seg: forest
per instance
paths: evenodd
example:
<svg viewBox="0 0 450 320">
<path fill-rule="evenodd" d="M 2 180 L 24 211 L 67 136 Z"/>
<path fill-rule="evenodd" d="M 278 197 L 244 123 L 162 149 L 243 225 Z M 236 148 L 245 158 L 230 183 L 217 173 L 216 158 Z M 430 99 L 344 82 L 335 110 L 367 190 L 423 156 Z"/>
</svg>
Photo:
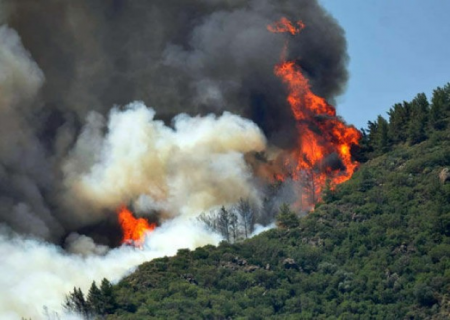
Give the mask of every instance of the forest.
<svg viewBox="0 0 450 320">
<path fill-rule="evenodd" d="M 380 116 L 363 130 L 359 149 L 354 151 L 354 156 L 362 165 L 350 180 L 333 188 L 326 188 L 314 210 L 302 218 L 287 205 L 280 206 L 276 219 L 276 228 L 247 239 L 252 230 L 252 214 L 245 201 L 241 202 L 242 221 L 246 221 L 245 234 L 239 236 L 234 233 L 232 220 L 227 220 L 225 229 L 204 217 L 205 222 L 213 227 L 219 228 L 225 239 L 218 247 L 208 246 L 191 251 L 186 249 L 179 250 L 177 256 L 160 258 L 143 264 L 133 273 L 114 285 L 105 279 L 99 284 L 94 282 L 87 293 L 76 288 L 66 296 L 65 308 L 80 313 L 87 319 L 365 319 L 448 319 L 450 314 L 450 84 L 434 90 L 430 100 L 421 92 L 412 101 L 395 104 L 388 112 L 388 118 Z M 230 213 L 223 207 L 222 217 L 229 218 Z"/>
</svg>

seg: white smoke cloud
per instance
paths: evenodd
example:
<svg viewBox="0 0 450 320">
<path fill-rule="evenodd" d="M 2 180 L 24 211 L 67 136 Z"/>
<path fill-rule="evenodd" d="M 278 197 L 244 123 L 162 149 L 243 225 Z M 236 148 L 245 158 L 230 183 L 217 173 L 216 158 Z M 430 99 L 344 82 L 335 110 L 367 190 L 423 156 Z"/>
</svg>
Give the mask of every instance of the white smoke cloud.
<svg viewBox="0 0 450 320">
<path fill-rule="evenodd" d="M 125 107 L 123 111 L 116 108 L 111 111 L 107 127 L 107 134 L 103 135 L 104 121 L 100 115 L 93 113 L 88 117 L 87 123 L 77 142 L 75 147 L 64 168 L 66 176 L 67 198 L 76 199 L 76 203 L 87 203 L 98 212 L 100 208 L 113 210 L 122 204 L 134 203 L 134 207 L 139 211 L 144 212 L 155 210 L 164 212 L 166 217 L 192 217 L 210 208 L 237 202 L 241 198 L 249 198 L 257 203 L 259 197 L 252 183 L 252 173 L 244 159 L 245 154 L 252 151 L 262 151 L 265 147 L 265 138 L 261 131 L 253 122 L 225 112 L 222 116 L 191 117 L 183 114 L 174 118 L 172 128 L 154 119 L 155 112 L 137 101 Z M 88 216 L 90 211 L 83 208 Z"/>
<path fill-rule="evenodd" d="M 170 127 L 154 119 L 155 112 L 140 103 L 133 103 L 121 110 L 113 108 L 107 122 L 100 114 L 91 113 L 84 128 L 64 166 L 66 191 L 64 202 L 73 204 L 67 208 L 75 212 L 73 220 L 83 224 L 93 220 L 90 216 L 95 212 L 113 212 L 119 205 L 131 203 L 142 212 L 156 211 L 163 214 L 162 224 L 148 238 L 142 251 L 127 247 L 112 249 L 97 244 L 88 236 L 72 233 L 66 240 L 66 251 L 55 245 L 9 232 L 4 228 L 0 230 L 0 315 L 0 319 L 19 319 L 26 316 L 35 319 L 45 318 L 45 314 L 56 312 L 61 315 L 64 296 L 76 286 L 87 292 L 92 281 L 99 281 L 105 277 L 115 282 L 129 273 L 138 265 L 157 257 L 174 255 L 179 248 L 194 248 L 208 244 L 216 244 L 221 240 L 220 236 L 207 229 L 195 219 L 196 215 L 215 207 L 237 202 L 241 198 L 248 198 L 258 202 L 259 195 L 254 186 L 251 171 L 244 159 L 245 154 L 252 151 L 259 151 L 265 149 L 265 139 L 259 128 L 252 122 L 228 113 L 221 116 L 190 117 L 186 115 L 177 116 Z M 25 204 L 19 208 L 25 217 L 30 209 Z"/>
<path fill-rule="evenodd" d="M 254 230 L 250 237 L 251 238 L 260 234 L 266 231 L 276 228 L 276 224 L 274 223 L 272 223 L 266 226 L 262 226 L 264 225 L 257 224 L 254 226 Z"/>
<path fill-rule="evenodd" d="M 56 313 L 63 315 L 62 305 L 65 295 L 76 287 L 80 287 L 86 293 L 94 279 L 98 282 L 105 277 L 114 282 L 133 271 L 135 267 L 144 262 L 158 257 L 175 255 L 178 249 L 185 248 L 193 249 L 208 244 L 217 245 L 222 238 L 208 231 L 194 220 L 187 221 L 176 219 L 164 224 L 147 237 L 144 247 L 140 250 L 125 246 L 111 250 L 102 256 L 90 254 L 84 255 L 76 255 L 67 253 L 55 245 L 17 235 L 11 235 L 5 228 L 0 228 L 0 275 L 0 320 L 18 320 L 23 317 L 35 320 L 45 319 L 44 306 L 48 308 L 49 313 Z M 93 242 L 85 238 L 80 239 L 92 249 Z M 86 253 L 80 247 L 78 242 L 78 249 Z"/>
</svg>

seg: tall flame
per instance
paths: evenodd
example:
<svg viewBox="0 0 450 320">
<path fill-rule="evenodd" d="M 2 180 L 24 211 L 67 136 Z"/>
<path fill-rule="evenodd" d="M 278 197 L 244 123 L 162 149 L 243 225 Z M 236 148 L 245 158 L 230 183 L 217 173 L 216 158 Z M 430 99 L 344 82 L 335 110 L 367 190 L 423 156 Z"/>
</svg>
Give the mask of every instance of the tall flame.
<svg viewBox="0 0 450 320">
<path fill-rule="evenodd" d="M 123 244 L 130 244 L 136 247 L 141 247 L 144 243 L 146 234 L 154 230 L 156 226 L 155 224 L 150 224 L 146 219 L 142 218 L 135 218 L 129 209 L 124 206 L 119 209 L 118 216 L 119 223 L 122 229 L 123 234 L 122 241 Z"/>
<path fill-rule="evenodd" d="M 314 94 L 311 90 L 308 79 L 303 75 L 301 69 L 295 61 L 288 61 L 284 58 L 286 48 L 284 48 L 281 62 L 275 66 L 274 72 L 287 87 L 288 91 L 287 101 L 291 109 L 296 122 L 298 135 L 296 148 L 285 160 L 285 164 L 292 169 L 291 176 L 296 180 L 302 181 L 304 185 L 300 207 L 304 210 L 310 210 L 319 199 L 327 180 L 332 187 L 349 179 L 359 164 L 352 160 L 351 151 L 352 146 L 358 145 L 361 134 L 356 128 L 346 125 L 336 114 L 336 110 L 324 99 Z M 279 21 L 267 27 L 269 31 L 278 33 L 283 32 L 296 35 L 305 27 L 301 21 L 296 24 L 301 28 L 296 28 L 289 20 L 283 18 Z M 334 159 L 335 165 L 327 164 L 327 159 Z M 284 180 L 286 176 L 278 176 L 279 179 Z"/>
</svg>

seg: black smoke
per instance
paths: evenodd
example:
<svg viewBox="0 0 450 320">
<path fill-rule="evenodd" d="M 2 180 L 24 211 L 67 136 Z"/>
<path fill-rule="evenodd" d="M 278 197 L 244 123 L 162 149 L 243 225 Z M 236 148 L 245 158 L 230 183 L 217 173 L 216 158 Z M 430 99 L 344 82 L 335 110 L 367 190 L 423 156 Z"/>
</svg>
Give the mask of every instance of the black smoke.
<svg viewBox="0 0 450 320">
<path fill-rule="evenodd" d="M 21 97 L 12 110 L 1 109 L 0 164 L 0 223 L 6 223 L 18 231 L 56 240 L 63 234 L 80 226 L 74 223 L 74 218 L 61 203 L 61 163 L 70 150 L 89 111 L 94 110 L 104 115 L 115 105 L 122 105 L 138 99 L 157 110 L 160 118 L 168 122 L 175 115 L 181 112 L 192 114 L 221 113 L 225 110 L 250 118 L 260 126 L 273 144 L 284 147 L 294 142 L 292 135 L 295 126 L 285 99 L 285 89 L 273 72 L 287 36 L 268 33 L 266 26 L 284 16 L 291 20 L 302 20 L 306 26 L 299 36 L 291 37 L 287 59 L 296 59 L 311 82 L 313 91 L 331 101 L 344 89 L 348 77 L 346 43 L 343 31 L 334 19 L 314 0 L 164 0 L 3 0 L 0 4 L 9 10 L 4 22 L 16 31 L 27 51 L 42 72 L 38 77 L 41 82 L 28 97 L 18 86 L 14 95 Z M 0 39 L 3 43 L 15 36 L 10 34 Z"/>
</svg>

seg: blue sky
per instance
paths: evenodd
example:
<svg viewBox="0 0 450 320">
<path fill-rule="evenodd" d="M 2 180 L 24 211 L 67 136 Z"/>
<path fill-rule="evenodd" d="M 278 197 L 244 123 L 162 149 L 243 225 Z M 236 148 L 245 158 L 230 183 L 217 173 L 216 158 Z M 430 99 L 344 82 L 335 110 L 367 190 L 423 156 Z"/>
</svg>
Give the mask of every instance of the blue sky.
<svg viewBox="0 0 450 320">
<path fill-rule="evenodd" d="M 417 93 L 424 92 L 430 100 L 434 88 L 450 82 L 450 0 L 319 0 L 323 5 L 345 30 L 348 44 L 350 80 L 346 91 L 338 100 L 337 106 L 338 112 L 345 120 L 359 128 L 366 127 L 367 121 L 376 119 L 379 114 L 387 117 L 386 113 L 394 103 L 411 100 Z"/>
</svg>

